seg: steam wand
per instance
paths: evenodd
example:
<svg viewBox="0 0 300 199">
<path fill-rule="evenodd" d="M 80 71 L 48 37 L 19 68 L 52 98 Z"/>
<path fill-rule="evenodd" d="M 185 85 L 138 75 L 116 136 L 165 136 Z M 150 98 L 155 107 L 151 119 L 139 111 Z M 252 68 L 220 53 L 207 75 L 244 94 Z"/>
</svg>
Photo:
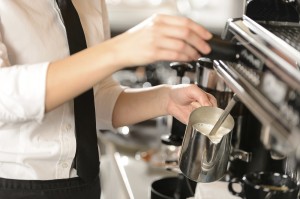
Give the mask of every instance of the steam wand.
<svg viewBox="0 0 300 199">
<path fill-rule="evenodd" d="M 227 117 L 234 106 L 239 99 L 238 98 L 236 94 L 234 94 L 232 98 L 226 107 L 224 111 L 214 126 L 209 134 L 209 136 L 211 136 L 215 135 L 218 130 L 224 121 Z"/>
</svg>

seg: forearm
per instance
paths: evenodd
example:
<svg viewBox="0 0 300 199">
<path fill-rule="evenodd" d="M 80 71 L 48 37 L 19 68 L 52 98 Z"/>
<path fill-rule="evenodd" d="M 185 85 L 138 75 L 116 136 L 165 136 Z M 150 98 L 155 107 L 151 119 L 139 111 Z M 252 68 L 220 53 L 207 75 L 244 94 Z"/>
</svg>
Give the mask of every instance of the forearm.
<svg viewBox="0 0 300 199">
<path fill-rule="evenodd" d="M 63 60 L 51 63 L 49 69 L 47 76 L 46 97 L 46 112 L 73 98 L 90 88 L 98 82 L 114 72 L 124 67 L 146 65 L 158 61 L 181 61 L 186 62 L 198 59 L 200 56 L 200 52 L 206 54 L 211 50 L 206 40 L 211 38 L 211 34 L 202 27 L 188 19 L 179 17 L 161 15 L 150 18 L 140 25 L 101 44 L 81 52 Z M 157 110 L 150 110 L 149 116 L 157 116 Z M 151 91 L 149 94 L 151 98 L 153 94 Z M 148 99 L 144 96 L 144 100 Z"/>
<path fill-rule="evenodd" d="M 121 93 L 116 103 L 113 114 L 113 126 L 118 127 L 132 124 L 143 121 L 160 116 L 168 114 L 166 109 L 168 101 L 170 86 L 164 85 L 153 87 L 145 89 L 127 89 Z"/>
<path fill-rule="evenodd" d="M 46 84 L 46 102 L 45 106 L 47 111 L 51 110 L 65 102 L 72 99 L 83 92 L 94 86 L 96 83 L 110 75 L 119 69 L 116 60 L 116 56 L 113 52 L 115 51 L 109 49 L 110 47 L 103 43 L 100 45 L 87 49 L 62 60 L 56 61 L 51 63 L 48 68 Z"/>
<path fill-rule="evenodd" d="M 163 85 L 145 89 L 133 90 L 131 89 L 123 92 L 117 100 L 113 114 L 113 125 L 116 127 L 131 124 L 164 115 L 171 115 L 183 123 L 187 124 L 190 113 L 196 108 L 203 106 L 217 106 L 217 101 L 212 95 L 207 93 L 200 89 L 197 85 L 193 84 L 180 84 L 178 85 Z"/>
</svg>

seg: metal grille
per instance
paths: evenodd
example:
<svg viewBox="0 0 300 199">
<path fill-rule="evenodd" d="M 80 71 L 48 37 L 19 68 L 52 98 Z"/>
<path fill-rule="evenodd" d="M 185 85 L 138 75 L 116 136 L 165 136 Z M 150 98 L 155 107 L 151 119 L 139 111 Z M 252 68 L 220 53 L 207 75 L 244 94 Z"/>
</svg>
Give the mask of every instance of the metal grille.
<svg viewBox="0 0 300 199">
<path fill-rule="evenodd" d="M 265 28 L 290 45 L 299 51 L 300 51 L 300 26 L 282 26 L 268 25 L 263 25 Z"/>
</svg>

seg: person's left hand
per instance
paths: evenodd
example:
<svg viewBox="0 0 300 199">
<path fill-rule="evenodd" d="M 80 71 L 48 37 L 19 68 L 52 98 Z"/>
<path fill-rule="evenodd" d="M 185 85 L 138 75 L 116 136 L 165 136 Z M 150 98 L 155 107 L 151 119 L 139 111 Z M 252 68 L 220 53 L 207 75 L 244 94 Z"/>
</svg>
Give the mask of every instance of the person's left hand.
<svg viewBox="0 0 300 199">
<path fill-rule="evenodd" d="M 197 108 L 203 106 L 217 106 L 217 101 L 215 97 L 199 88 L 196 84 L 181 84 L 179 85 L 175 85 L 171 87 L 171 88 L 166 106 L 167 110 L 168 113 L 183 123 L 186 124 L 188 123 L 189 116 L 192 111 Z"/>
</svg>

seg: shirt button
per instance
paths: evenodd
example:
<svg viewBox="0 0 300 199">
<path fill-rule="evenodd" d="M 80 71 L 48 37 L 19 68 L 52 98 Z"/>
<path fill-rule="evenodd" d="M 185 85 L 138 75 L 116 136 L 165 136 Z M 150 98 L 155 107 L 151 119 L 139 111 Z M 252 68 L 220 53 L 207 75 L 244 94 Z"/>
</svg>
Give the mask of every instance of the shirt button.
<svg viewBox="0 0 300 199">
<path fill-rule="evenodd" d="M 69 165 L 67 164 L 69 163 L 64 163 L 66 162 L 62 163 L 62 168 L 66 169 L 66 167 L 67 169 Z"/>
<path fill-rule="evenodd" d="M 66 124 L 64 128 L 66 132 L 70 131 L 72 129 L 72 125 L 71 124 L 67 124 L 67 126 Z"/>
</svg>

